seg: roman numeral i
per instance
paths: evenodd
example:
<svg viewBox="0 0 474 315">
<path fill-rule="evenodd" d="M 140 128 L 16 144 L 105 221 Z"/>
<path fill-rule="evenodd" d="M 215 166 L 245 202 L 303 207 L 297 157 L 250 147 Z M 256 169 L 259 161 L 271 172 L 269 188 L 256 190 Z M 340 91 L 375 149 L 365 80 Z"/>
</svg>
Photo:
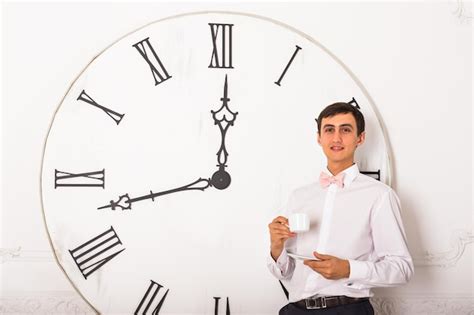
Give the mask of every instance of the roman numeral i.
<svg viewBox="0 0 474 315">
<path fill-rule="evenodd" d="M 292 56 L 287 64 L 278 80 L 279 81 L 274 82 L 276 85 L 281 86 L 281 82 L 287 71 L 297 54 L 302 48 L 297 45 L 295 45 L 296 47 L 294 52 Z"/>
</svg>

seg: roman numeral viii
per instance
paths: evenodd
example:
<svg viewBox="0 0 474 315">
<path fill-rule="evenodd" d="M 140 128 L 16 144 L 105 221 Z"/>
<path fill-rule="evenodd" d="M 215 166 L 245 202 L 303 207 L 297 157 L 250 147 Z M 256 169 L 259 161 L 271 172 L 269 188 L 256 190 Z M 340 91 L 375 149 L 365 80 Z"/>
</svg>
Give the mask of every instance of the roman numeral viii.
<svg viewBox="0 0 474 315">
<path fill-rule="evenodd" d="M 105 188 L 105 170 L 82 173 L 75 174 L 73 173 L 65 172 L 55 169 L 55 189 L 58 187 L 100 187 Z"/>
<path fill-rule="evenodd" d="M 150 280 L 151 282 L 147 289 L 147 290 L 134 313 L 136 315 L 143 315 L 150 314 L 154 315 L 158 314 L 164 302 L 169 291 L 169 289 L 166 290 L 163 295 L 159 300 L 157 297 L 158 293 L 163 286 L 152 280 Z M 147 311 L 151 310 L 151 312 Z"/>
<path fill-rule="evenodd" d="M 208 67 L 211 68 L 233 68 L 232 63 L 232 30 L 233 24 L 224 24 L 208 23 L 210 27 L 211 32 L 211 36 L 213 47 L 211 61 Z"/>
<path fill-rule="evenodd" d="M 145 60 L 149 66 L 153 76 L 155 84 L 155 86 L 167 80 L 171 77 L 166 70 L 163 64 L 159 58 L 152 45 L 150 44 L 149 37 L 131 46 L 136 48 L 140 54 Z"/>
<path fill-rule="evenodd" d="M 102 110 L 110 117 L 115 121 L 117 125 L 120 123 L 124 115 L 125 114 L 120 114 L 110 109 L 99 104 L 90 97 L 85 91 L 86 90 L 82 90 L 82 91 L 77 99 L 78 100 L 85 102 Z"/>
<path fill-rule="evenodd" d="M 214 313 L 215 315 L 219 315 L 219 303 L 220 297 L 214 297 L 215 303 L 215 309 Z M 226 301 L 226 315 L 230 315 L 231 314 L 230 312 L 229 299 L 227 296 Z"/>
<path fill-rule="evenodd" d="M 81 245 L 69 251 L 77 266 L 84 277 L 86 279 L 93 273 L 115 257 L 125 249 L 118 250 L 115 247 L 122 244 L 112 225 L 109 229 Z"/>
</svg>

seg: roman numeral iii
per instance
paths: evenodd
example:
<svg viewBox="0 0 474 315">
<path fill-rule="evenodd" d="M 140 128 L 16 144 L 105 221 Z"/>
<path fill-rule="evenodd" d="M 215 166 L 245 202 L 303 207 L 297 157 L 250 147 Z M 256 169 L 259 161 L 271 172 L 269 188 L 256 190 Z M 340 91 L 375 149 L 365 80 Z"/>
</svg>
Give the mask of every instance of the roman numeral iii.
<svg viewBox="0 0 474 315">
<path fill-rule="evenodd" d="M 148 36 L 147 38 L 133 45 L 145 60 L 150 68 L 155 82 L 155 86 L 171 78 L 150 42 Z"/>
<path fill-rule="evenodd" d="M 164 302 L 169 291 L 169 289 L 166 290 L 163 295 L 159 300 L 157 297 L 158 293 L 161 293 L 160 290 L 163 286 L 152 280 L 150 280 L 151 282 L 147 289 L 147 290 L 134 313 L 136 315 L 143 315 L 150 314 L 155 315 L 159 314 L 159 312 Z"/>
<path fill-rule="evenodd" d="M 208 23 L 210 27 L 212 43 L 213 47 L 211 59 L 210 63 L 208 67 L 211 68 L 233 68 L 232 63 L 232 30 L 233 24 L 224 24 Z"/>
<path fill-rule="evenodd" d="M 109 229 L 81 245 L 69 251 L 83 277 L 86 279 L 94 272 L 110 261 L 125 249 L 125 248 L 119 250 L 115 247 L 122 244 L 112 225 Z"/>
<path fill-rule="evenodd" d="M 59 187 L 100 187 L 105 188 L 105 169 L 98 171 L 89 172 L 76 174 L 62 171 L 55 169 L 55 189 Z"/>
</svg>

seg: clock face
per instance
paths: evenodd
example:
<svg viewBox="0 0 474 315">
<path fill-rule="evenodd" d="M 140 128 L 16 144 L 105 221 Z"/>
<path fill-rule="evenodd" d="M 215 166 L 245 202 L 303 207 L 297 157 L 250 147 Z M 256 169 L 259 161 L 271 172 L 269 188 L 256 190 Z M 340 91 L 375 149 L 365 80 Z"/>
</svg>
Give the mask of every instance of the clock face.
<svg viewBox="0 0 474 315">
<path fill-rule="evenodd" d="M 316 140 L 317 132 L 316 117 L 326 105 L 343 100 L 359 106 L 366 119 L 367 141 L 357 152 L 356 158 L 360 169 L 387 183 L 390 178 L 388 152 L 382 129 L 368 97 L 342 63 L 315 40 L 281 23 L 266 18 L 236 13 L 205 12 L 183 15 L 155 22 L 125 36 L 100 53 L 83 71 L 68 90 L 53 119 L 45 146 L 41 178 L 43 209 L 49 236 L 59 264 L 76 289 L 99 312 L 107 314 L 130 313 L 148 314 L 152 312 L 198 314 L 225 313 L 274 314 L 286 301 L 280 285 L 266 269 L 269 241 L 267 225 L 274 216 L 283 211 L 286 200 L 292 189 L 316 180 L 326 160 Z"/>
</svg>

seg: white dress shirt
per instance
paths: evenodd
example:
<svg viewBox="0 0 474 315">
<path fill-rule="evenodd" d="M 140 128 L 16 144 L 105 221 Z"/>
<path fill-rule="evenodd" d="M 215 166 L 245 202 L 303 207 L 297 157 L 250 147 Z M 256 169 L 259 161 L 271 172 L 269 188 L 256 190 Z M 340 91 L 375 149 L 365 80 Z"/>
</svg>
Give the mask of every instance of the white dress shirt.
<svg viewBox="0 0 474 315">
<path fill-rule="evenodd" d="M 272 274 L 283 283 L 289 292 L 289 301 L 294 302 L 317 294 L 322 296 L 343 295 L 354 297 L 368 297 L 373 295 L 370 289 L 374 287 L 382 287 L 395 286 L 407 283 L 414 271 L 413 263 L 407 247 L 406 238 L 400 214 L 400 202 L 394 191 L 388 186 L 370 177 L 360 173 L 356 163 L 345 170 L 344 187 L 340 189 L 335 183 L 323 189 L 318 182 L 307 185 L 295 190 L 290 196 L 287 207 L 282 215 L 287 217 L 292 213 L 307 213 L 310 219 L 310 230 L 287 240 L 283 251 L 276 261 L 268 254 L 268 266 Z M 348 260 L 350 265 L 350 278 L 335 280 L 327 279 L 304 264 L 302 260 L 296 260 L 286 254 L 290 252 L 313 257 L 313 251 Z M 333 175 L 326 169 L 327 175 Z"/>
</svg>

